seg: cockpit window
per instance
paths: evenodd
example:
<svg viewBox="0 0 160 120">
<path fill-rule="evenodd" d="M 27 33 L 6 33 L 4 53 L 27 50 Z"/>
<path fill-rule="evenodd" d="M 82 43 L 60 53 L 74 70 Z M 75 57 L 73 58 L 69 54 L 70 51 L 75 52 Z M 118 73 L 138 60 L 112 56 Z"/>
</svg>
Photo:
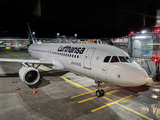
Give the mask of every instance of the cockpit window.
<svg viewBox="0 0 160 120">
<path fill-rule="evenodd" d="M 109 61 L 111 57 L 112 56 L 109 56 L 105 57 L 105 58 L 103 62 L 109 62 Z"/>
<path fill-rule="evenodd" d="M 117 56 L 113 56 L 110 62 L 112 63 L 115 62 L 119 62 L 119 60 Z"/>
<path fill-rule="evenodd" d="M 120 61 L 123 62 L 132 62 L 132 60 L 128 57 L 123 56 L 119 56 Z"/>
</svg>

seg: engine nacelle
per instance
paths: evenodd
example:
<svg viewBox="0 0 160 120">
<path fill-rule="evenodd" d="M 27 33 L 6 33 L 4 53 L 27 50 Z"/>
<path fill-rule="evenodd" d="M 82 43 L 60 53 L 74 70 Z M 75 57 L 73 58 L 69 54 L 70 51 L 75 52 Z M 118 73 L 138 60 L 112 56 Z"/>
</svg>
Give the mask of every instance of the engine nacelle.
<svg viewBox="0 0 160 120">
<path fill-rule="evenodd" d="M 39 80 L 40 79 L 40 75 L 38 70 L 32 67 L 26 67 L 22 66 L 22 67 L 19 71 L 19 75 L 22 81 L 26 83 L 28 85 L 32 85 L 36 84 Z"/>
</svg>

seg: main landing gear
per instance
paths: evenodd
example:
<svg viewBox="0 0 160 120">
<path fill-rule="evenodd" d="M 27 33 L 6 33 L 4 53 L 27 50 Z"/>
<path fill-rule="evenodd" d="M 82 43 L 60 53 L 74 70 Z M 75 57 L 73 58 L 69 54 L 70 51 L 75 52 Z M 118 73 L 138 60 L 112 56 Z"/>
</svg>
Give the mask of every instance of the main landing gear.
<svg viewBox="0 0 160 120">
<path fill-rule="evenodd" d="M 98 85 L 98 90 L 96 92 L 96 96 L 99 97 L 104 96 L 105 92 L 102 88 L 101 90 L 101 82 L 97 81 L 96 82 Z"/>
</svg>

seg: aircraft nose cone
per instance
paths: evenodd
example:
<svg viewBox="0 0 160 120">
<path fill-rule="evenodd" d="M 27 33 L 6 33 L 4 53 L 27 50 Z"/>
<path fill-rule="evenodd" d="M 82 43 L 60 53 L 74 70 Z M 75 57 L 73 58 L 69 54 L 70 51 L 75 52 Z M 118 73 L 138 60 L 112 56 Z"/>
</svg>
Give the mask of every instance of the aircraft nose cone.
<svg viewBox="0 0 160 120">
<path fill-rule="evenodd" d="M 144 69 L 140 67 L 137 67 L 133 69 L 130 73 L 130 81 L 131 81 L 133 86 L 140 86 L 146 84 L 148 81 L 148 77 L 149 79 L 148 75 Z"/>
</svg>

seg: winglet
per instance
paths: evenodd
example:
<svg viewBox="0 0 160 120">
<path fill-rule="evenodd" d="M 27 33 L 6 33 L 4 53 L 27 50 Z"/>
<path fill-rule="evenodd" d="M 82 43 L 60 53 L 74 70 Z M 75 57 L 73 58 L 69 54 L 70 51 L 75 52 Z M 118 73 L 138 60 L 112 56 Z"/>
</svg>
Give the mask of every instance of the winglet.
<svg viewBox="0 0 160 120">
<path fill-rule="evenodd" d="M 29 23 L 27 23 L 29 31 L 32 41 L 33 44 L 35 44 L 35 42 L 32 35 L 29 25 Z"/>
</svg>

